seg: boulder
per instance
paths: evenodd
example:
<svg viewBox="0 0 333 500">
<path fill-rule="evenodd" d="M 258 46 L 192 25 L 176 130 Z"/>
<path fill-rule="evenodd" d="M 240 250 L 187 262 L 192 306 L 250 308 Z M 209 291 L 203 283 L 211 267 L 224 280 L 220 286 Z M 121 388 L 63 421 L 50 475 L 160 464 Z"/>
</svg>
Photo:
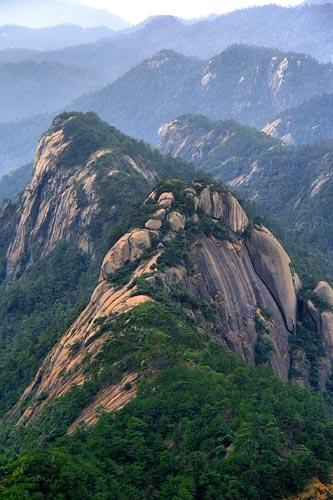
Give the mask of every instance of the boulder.
<svg viewBox="0 0 333 500">
<path fill-rule="evenodd" d="M 153 219 L 157 219 L 163 221 L 165 219 L 167 211 L 165 211 L 167 210 L 162 208 L 153 213 L 152 218 Z"/>
<path fill-rule="evenodd" d="M 167 220 L 170 226 L 171 231 L 176 232 L 180 232 L 178 231 L 184 230 L 186 223 L 186 219 L 184 215 L 179 212 L 173 211 L 175 212 L 172 212 L 168 215 Z"/>
<path fill-rule="evenodd" d="M 160 229 L 162 225 L 162 221 L 157 219 L 149 219 L 145 224 L 145 228 L 150 230 L 155 231 Z"/>
<path fill-rule="evenodd" d="M 333 360 L 333 314 L 330 309 L 333 305 L 333 290 L 327 282 L 323 281 L 319 282 L 314 291 L 315 295 L 327 304 L 327 310 L 322 310 L 318 308 L 310 301 L 307 302 L 308 309 L 312 318 L 316 324 L 316 328 L 325 347 L 326 355 L 320 360 L 319 381 L 319 386 L 322 391 L 324 391 L 326 387 L 326 383 L 332 374 Z"/>
<path fill-rule="evenodd" d="M 239 203 L 237 199 L 233 196 L 228 194 L 223 194 L 223 201 L 226 207 L 226 214 L 225 221 L 229 226 L 231 230 L 235 232 L 244 231 L 249 224 L 249 220 L 245 212 Z"/>
<path fill-rule="evenodd" d="M 149 231 L 145 230 L 134 230 L 130 235 L 129 239 L 130 251 L 130 260 L 133 261 L 142 256 L 145 251 L 151 247 L 151 235 Z"/>
<path fill-rule="evenodd" d="M 185 267 L 181 266 L 177 266 L 177 267 L 168 268 L 165 273 L 166 274 L 167 284 L 170 286 L 179 284 L 184 278 L 187 274 L 187 271 Z"/>
<path fill-rule="evenodd" d="M 161 208 L 170 209 L 175 199 L 173 193 L 171 192 L 166 192 L 161 194 L 158 200 L 158 204 Z"/>
<path fill-rule="evenodd" d="M 221 197 L 220 193 L 216 192 L 213 192 L 211 196 L 212 206 L 211 216 L 216 219 L 221 219 L 225 215 L 226 209 L 226 208 Z"/>
<path fill-rule="evenodd" d="M 212 210 L 211 194 L 209 189 L 208 188 L 204 188 L 201 192 L 199 198 L 199 207 L 206 216 L 211 216 Z"/>
<path fill-rule="evenodd" d="M 329 305 L 333 307 L 333 290 L 327 282 L 321 281 L 320 281 L 316 287 L 314 291 L 315 295 Z"/>
<path fill-rule="evenodd" d="M 127 233 L 121 238 L 116 243 L 108 253 L 104 259 L 101 269 L 100 280 L 105 280 L 111 274 L 121 267 L 128 261 L 133 261 L 142 256 L 145 250 L 149 249 L 151 246 L 151 237 L 148 230 L 134 230 L 133 232 Z"/>
</svg>

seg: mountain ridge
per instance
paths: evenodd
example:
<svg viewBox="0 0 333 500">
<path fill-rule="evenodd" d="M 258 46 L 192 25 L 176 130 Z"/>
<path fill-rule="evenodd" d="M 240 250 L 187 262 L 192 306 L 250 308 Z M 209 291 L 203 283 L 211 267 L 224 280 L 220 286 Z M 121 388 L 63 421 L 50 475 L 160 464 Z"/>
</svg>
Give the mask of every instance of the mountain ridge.
<svg viewBox="0 0 333 500">
<path fill-rule="evenodd" d="M 118 30 L 128 27 L 128 24 L 119 17 L 112 14 L 107 10 L 93 8 L 80 3 L 70 3 L 60 0 L 30 0 L 26 2 L 22 0 L 4 0 L 2 3 L 2 19 L 4 24 L 15 24 L 39 28 L 45 26 L 52 26 L 64 23 L 70 23 L 74 22 L 85 27 L 106 26 Z M 30 14 L 34 11 L 38 11 L 39 15 L 38 19 Z"/>
<path fill-rule="evenodd" d="M 155 143 L 158 128 L 165 122 L 180 114 L 195 112 L 205 114 L 212 119 L 233 118 L 250 125 L 259 127 L 264 126 L 277 110 L 281 111 L 314 95 L 319 94 L 333 86 L 333 65 L 321 65 L 311 57 L 302 54 L 286 53 L 272 49 L 235 45 L 207 61 L 203 61 L 181 55 L 173 51 L 164 50 L 137 66 L 121 77 L 101 90 L 73 102 L 71 106 L 83 111 L 94 110 L 105 119 L 130 134 Z M 168 77 L 168 86 L 164 85 Z M 307 81 L 303 79 L 307 73 Z"/>
<path fill-rule="evenodd" d="M 320 249 L 322 259 L 332 248 L 332 229 L 329 218 L 332 171 L 332 142 L 294 147 L 282 145 L 278 142 L 268 142 L 264 134 L 225 122 L 213 122 L 205 118 L 189 115 L 175 120 L 160 129 L 161 151 L 165 154 L 170 154 L 188 161 L 220 178 L 243 196 L 258 204 L 261 212 L 276 219 L 291 238 L 300 238 L 305 249 Z M 328 258 L 326 268 L 331 276 L 330 258 Z"/>
<path fill-rule="evenodd" d="M 38 29 L 27 28 L 27 27 L 10 24 L 4 26 L 0 26 L 0 50 L 9 49 L 27 49 L 41 51 L 54 50 L 58 50 L 69 46 L 78 45 L 86 43 L 91 43 L 103 38 L 110 38 L 116 35 L 114 31 L 108 28 L 102 26 L 94 28 L 84 28 L 78 25 L 72 24 L 66 24 L 50 27 L 46 27 Z"/>
<path fill-rule="evenodd" d="M 332 123 L 333 124 L 332 110 L 333 94 L 322 94 L 302 103 L 298 107 L 289 109 L 277 116 L 269 123 L 264 127 L 263 131 L 269 135 L 279 138 L 287 144 L 304 144 L 314 142 L 322 142 L 333 139 Z"/>
</svg>

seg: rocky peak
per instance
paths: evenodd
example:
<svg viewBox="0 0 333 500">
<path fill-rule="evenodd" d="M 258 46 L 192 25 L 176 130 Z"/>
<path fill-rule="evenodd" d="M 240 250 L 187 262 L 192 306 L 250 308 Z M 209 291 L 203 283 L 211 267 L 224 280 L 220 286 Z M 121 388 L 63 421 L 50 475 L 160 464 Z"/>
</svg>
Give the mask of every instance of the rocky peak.
<svg viewBox="0 0 333 500">
<path fill-rule="evenodd" d="M 47 255 L 61 239 L 74 244 L 94 259 L 96 255 L 97 240 L 102 237 L 103 227 L 108 223 L 108 231 L 119 221 L 128 206 L 143 197 L 162 175 L 172 174 L 175 164 L 165 160 L 153 153 L 148 147 L 125 136 L 115 129 L 104 123 L 93 113 L 66 113 L 56 118 L 51 127 L 40 140 L 36 153 L 33 178 L 24 193 L 18 211 L 18 221 L 16 230 L 7 253 L 7 276 L 15 276 L 37 257 Z M 99 231 L 93 227 L 100 227 Z"/>
<path fill-rule="evenodd" d="M 24 411 L 23 420 L 29 420 L 39 415 L 49 399 L 62 395 L 74 385 L 81 384 L 85 376 L 85 359 L 93 360 L 103 348 L 105 341 L 113 335 L 111 327 L 101 329 L 100 324 L 111 324 L 115 317 L 147 301 L 157 301 L 162 293 L 184 307 L 206 337 L 232 350 L 252 365 L 266 363 L 283 379 L 288 379 L 290 367 L 288 339 L 296 324 L 296 291 L 289 265 L 290 259 L 272 234 L 262 226 L 254 227 L 238 201 L 221 185 L 207 181 L 193 182 L 188 185 L 176 180 L 161 183 L 150 195 L 142 206 L 143 226 L 134 228 L 122 236 L 105 256 L 101 269 L 99 282 L 87 307 L 45 360 L 31 385 L 26 391 L 14 412 L 19 409 L 25 400 L 33 396 L 33 403 Z M 109 400 L 104 391 L 96 400 Z M 137 380 L 141 374 L 135 373 L 125 375 Z M 92 410 L 86 412 L 93 421 Z M 114 387 L 109 395 L 113 402 Z M 74 354 L 72 346 L 80 346 Z"/>
</svg>

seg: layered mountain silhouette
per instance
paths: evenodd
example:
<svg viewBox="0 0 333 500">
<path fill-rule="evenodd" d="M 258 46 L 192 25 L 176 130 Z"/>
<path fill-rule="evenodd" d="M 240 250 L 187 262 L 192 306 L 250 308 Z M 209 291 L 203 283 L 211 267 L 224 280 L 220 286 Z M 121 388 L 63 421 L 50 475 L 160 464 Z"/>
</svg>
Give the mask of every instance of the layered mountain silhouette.
<svg viewBox="0 0 333 500">
<path fill-rule="evenodd" d="M 234 118 L 244 123 L 259 127 L 264 126 L 269 118 L 276 115 L 278 111 L 294 106 L 315 95 L 321 94 L 333 87 L 333 66 L 320 64 L 309 56 L 293 53 L 283 53 L 277 50 L 236 45 L 227 49 L 219 55 L 207 61 L 186 57 L 172 51 L 163 51 L 137 66 L 113 83 L 101 90 L 75 101 L 71 106 L 84 111 L 93 110 L 126 132 L 143 139 L 156 143 L 158 128 L 165 122 L 183 113 L 200 112 L 213 119 Z"/>
<path fill-rule="evenodd" d="M 106 26 L 115 30 L 126 28 L 129 25 L 124 21 L 107 10 L 97 9 L 88 7 L 81 3 L 58 0 L 3 0 L 1 3 L 1 20 L 2 24 L 14 24 L 38 28 L 46 26 L 53 26 L 66 23 L 67 24 L 75 23 L 79 25 L 87 27 Z"/>
</svg>

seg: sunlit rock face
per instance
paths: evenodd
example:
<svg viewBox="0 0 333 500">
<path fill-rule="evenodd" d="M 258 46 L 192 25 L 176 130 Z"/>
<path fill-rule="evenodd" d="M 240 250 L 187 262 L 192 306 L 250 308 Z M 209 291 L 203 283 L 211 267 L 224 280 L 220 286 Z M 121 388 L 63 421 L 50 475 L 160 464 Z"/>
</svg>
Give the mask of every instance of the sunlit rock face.
<svg viewBox="0 0 333 500">
<path fill-rule="evenodd" d="M 101 267 L 99 282 L 87 307 L 47 356 L 34 379 L 11 414 L 15 415 L 27 399 L 33 396 L 33 402 L 24 411 L 20 421 L 27 422 L 39 416 L 50 398 L 56 398 L 64 394 L 73 386 L 82 384 L 85 379 L 85 362 L 95 358 L 112 335 L 112 320 L 120 314 L 130 310 L 145 302 L 154 300 L 154 296 L 137 293 L 137 278 L 146 279 L 163 293 L 171 294 L 173 289 L 185 290 L 196 300 L 206 304 L 214 310 L 214 329 L 210 320 L 204 319 L 199 309 L 193 308 L 190 313 L 200 329 L 206 337 L 230 349 L 250 364 L 256 365 L 256 347 L 261 334 L 258 328 L 258 321 L 263 326 L 272 348 L 269 366 L 282 379 L 288 379 L 290 367 L 288 344 L 290 334 L 294 331 L 296 322 L 296 292 L 287 254 L 271 233 L 263 227 L 250 228 L 250 221 L 240 204 L 231 194 L 222 189 L 218 190 L 212 185 L 192 183 L 184 191 L 182 197 L 185 202 L 181 205 L 172 192 L 152 192 L 143 206 L 150 209 L 144 227 L 132 229 L 123 235 L 107 253 Z M 119 386 L 106 388 L 82 414 L 82 420 L 93 424 L 98 403 L 106 409 L 118 409 L 135 396 L 135 389 L 126 396 Z M 159 266 L 160 259 L 179 238 L 186 238 L 190 227 L 196 236 L 190 240 L 184 265 L 177 262 L 163 267 Z M 228 235 L 222 238 L 202 232 L 203 224 L 224 228 Z M 113 277 L 131 264 L 133 269 L 123 285 L 113 285 Z M 140 374 L 132 372 L 126 375 L 134 384 L 140 378 Z M 160 221 L 159 229 L 148 229 L 152 221 Z M 100 325 L 109 323 L 110 327 L 102 330 Z"/>
</svg>

